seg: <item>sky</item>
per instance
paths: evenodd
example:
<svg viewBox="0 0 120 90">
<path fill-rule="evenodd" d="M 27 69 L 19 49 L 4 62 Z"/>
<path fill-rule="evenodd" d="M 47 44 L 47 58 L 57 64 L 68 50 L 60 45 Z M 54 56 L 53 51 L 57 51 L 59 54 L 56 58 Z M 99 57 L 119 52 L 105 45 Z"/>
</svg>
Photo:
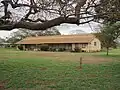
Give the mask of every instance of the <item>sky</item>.
<svg viewBox="0 0 120 90">
<path fill-rule="evenodd" d="M 71 31 L 81 30 L 87 33 L 89 33 L 93 32 L 97 29 L 99 24 L 94 22 L 89 23 L 91 24 L 85 24 L 77 26 L 78 25 L 72 24 L 63 24 L 59 26 L 56 26 L 58 30 L 59 30 L 62 35 L 67 35 L 71 33 Z M 11 33 L 17 30 L 18 29 L 13 29 L 15 30 L 7 31 L 0 30 L 0 37 L 4 38 L 9 36 L 10 34 Z"/>
<path fill-rule="evenodd" d="M 71 31 L 80 30 L 85 31 L 83 32 L 89 33 L 94 32 L 99 26 L 99 24 L 94 22 L 90 22 L 92 23 L 80 25 L 78 26 L 75 24 L 63 24 L 60 26 L 58 26 L 58 28 L 62 35 L 63 34 L 70 34 Z"/>
</svg>

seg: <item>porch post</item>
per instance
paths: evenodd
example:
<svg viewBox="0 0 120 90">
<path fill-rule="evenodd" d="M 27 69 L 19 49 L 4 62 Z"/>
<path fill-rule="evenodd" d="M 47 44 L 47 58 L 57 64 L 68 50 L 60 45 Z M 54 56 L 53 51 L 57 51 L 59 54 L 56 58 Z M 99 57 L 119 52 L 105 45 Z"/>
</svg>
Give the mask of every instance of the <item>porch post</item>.
<svg viewBox="0 0 120 90">
<path fill-rule="evenodd" d="M 23 50 L 25 50 L 26 49 L 24 44 L 23 46 Z"/>
<path fill-rule="evenodd" d="M 72 51 L 76 50 L 75 49 L 75 45 L 76 44 L 72 43 Z"/>
</svg>

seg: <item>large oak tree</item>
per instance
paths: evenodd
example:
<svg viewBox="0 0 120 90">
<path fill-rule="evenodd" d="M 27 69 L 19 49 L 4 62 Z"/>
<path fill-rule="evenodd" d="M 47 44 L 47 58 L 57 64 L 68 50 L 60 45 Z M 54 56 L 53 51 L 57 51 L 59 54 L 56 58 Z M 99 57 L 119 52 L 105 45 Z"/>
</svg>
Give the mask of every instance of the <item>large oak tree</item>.
<svg viewBox="0 0 120 90">
<path fill-rule="evenodd" d="M 91 22 L 92 21 L 98 22 L 115 21 L 113 22 L 120 20 L 120 4 L 119 0 L 2 0 L 0 4 L 0 11 L 1 15 L 0 20 L 0 30 L 11 30 L 15 28 L 24 28 L 34 30 L 44 30 L 48 28 L 62 24 L 62 23 L 77 24 L 77 25 Z"/>
</svg>

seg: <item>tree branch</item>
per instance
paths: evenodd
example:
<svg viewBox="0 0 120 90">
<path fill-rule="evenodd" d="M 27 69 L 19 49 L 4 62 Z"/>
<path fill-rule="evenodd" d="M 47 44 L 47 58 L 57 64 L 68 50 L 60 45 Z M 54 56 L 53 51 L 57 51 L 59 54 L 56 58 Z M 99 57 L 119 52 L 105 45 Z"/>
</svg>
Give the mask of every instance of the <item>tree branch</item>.
<svg viewBox="0 0 120 90">
<path fill-rule="evenodd" d="M 7 31 L 17 28 L 24 28 L 32 30 L 46 30 L 48 28 L 59 25 L 63 23 L 67 23 L 76 24 L 77 19 L 75 18 L 69 18 L 59 17 L 54 19 L 41 23 L 35 23 L 31 22 L 21 21 L 17 23 L 6 25 L 1 25 L 0 28 L 2 30 L 9 30 Z"/>
</svg>

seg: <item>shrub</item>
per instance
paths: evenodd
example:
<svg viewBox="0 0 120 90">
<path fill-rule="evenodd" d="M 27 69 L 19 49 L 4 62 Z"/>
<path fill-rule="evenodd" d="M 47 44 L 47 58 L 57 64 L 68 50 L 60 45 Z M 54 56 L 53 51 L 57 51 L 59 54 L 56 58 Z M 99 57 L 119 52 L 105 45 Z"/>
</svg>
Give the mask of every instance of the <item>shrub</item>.
<svg viewBox="0 0 120 90">
<path fill-rule="evenodd" d="M 74 50 L 70 51 L 73 52 L 82 52 L 81 48 L 77 47 L 75 47 Z"/>
<path fill-rule="evenodd" d="M 47 50 L 52 51 L 53 51 L 53 52 L 57 50 L 54 48 L 50 48 Z"/>
<path fill-rule="evenodd" d="M 81 49 L 79 47 L 75 47 L 74 51 L 75 49 L 75 52 L 81 52 Z"/>
<path fill-rule="evenodd" d="M 49 48 L 49 51 L 53 51 L 52 48 Z"/>
<path fill-rule="evenodd" d="M 63 48 L 59 48 L 58 51 L 65 51 L 67 49 Z"/>
<path fill-rule="evenodd" d="M 49 47 L 45 45 L 44 45 L 42 46 L 41 47 L 41 51 L 48 51 L 49 49 Z"/>
<path fill-rule="evenodd" d="M 19 46 L 18 47 L 19 50 L 23 50 L 23 46 L 21 45 Z"/>
</svg>

